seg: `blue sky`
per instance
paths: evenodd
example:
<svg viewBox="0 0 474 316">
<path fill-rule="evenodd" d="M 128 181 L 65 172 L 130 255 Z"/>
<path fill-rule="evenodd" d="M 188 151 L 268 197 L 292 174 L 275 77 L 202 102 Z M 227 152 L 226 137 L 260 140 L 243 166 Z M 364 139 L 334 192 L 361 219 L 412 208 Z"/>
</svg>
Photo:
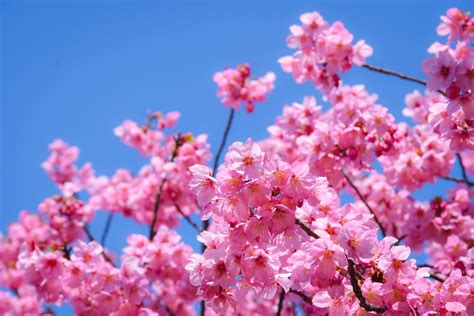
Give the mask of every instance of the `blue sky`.
<svg viewBox="0 0 474 316">
<path fill-rule="evenodd" d="M 426 49 L 434 40 L 440 40 L 435 31 L 440 15 L 453 6 L 472 11 L 469 1 L 175 1 L 4 1 L 0 5 L 1 30 L 0 189 L 0 232 L 16 219 L 19 211 L 24 209 L 35 211 L 39 201 L 58 192 L 39 166 L 48 157 L 47 144 L 58 137 L 81 148 L 80 162 L 91 161 L 98 174 L 109 175 L 122 166 L 136 171 L 146 162 L 138 153 L 123 145 L 113 134 L 113 128 L 126 119 L 142 121 L 147 110 L 167 111 L 178 110 L 182 115 L 178 129 L 195 133 L 208 133 L 213 151 L 218 147 L 228 112 L 218 101 L 212 76 L 215 71 L 244 62 L 251 63 L 255 76 L 273 70 L 277 75 L 276 88 L 265 104 L 257 104 L 255 113 L 248 115 L 243 110 L 238 112 L 229 140 L 261 139 L 267 135 L 266 129 L 281 111 L 284 104 L 302 100 L 304 95 L 315 95 L 320 103 L 322 98 L 310 83 L 298 86 L 289 75 L 282 72 L 277 62 L 278 58 L 291 53 L 285 43 L 289 25 L 298 23 L 301 13 L 318 10 L 328 22 L 341 20 L 357 39 L 363 39 L 374 48 L 374 54 L 367 63 L 396 70 L 423 79 L 420 67 L 422 60 L 427 57 Z M 398 119 L 405 120 L 401 114 L 405 94 L 420 86 L 362 69 L 354 69 L 342 77 L 345 82 L 351 84 L 364 83 L 369 91 L 379 95 L 379 102 L 388 107 Z M 113 251 L 118 251 L 125 245 L 125 236 L 134 232 L 146 232 L 145 228 L 128 220 L 116 218 L 108 241 Z M 446 190 L 446 183 L 440 183 L 418 192 L 417 196 L 427 199 Z M 185 224 L 178 230 L 184 234 L 184 240 L 196 247 L 194 232 Z M 105 216 L 99 215 L 93 226 L 93 233 L 100 235 Z"/>
</svg>

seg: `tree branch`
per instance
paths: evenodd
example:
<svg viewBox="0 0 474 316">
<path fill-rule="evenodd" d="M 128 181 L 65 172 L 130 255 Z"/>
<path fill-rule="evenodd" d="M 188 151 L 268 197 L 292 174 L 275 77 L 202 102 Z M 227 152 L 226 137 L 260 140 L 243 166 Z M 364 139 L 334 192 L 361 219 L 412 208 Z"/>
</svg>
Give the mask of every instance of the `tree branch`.
<svg viewBox="0 0 474 316">
<path fill-rule="evenodd" d="M 83 227 L 83 229 L 87 236 L 90 242 L 91 241 L 96 241 L 96 240 L 93 236 L 88 227 L 86 223 Z M 105 248 L 103 248 L 102 253 L 102 255 L 106 261 L 107 261 L 115 267 L 116 267 L 116 265 L 113 261 L 108 255 L 105 251 Z"/>
<path fill-rule="evenodd" d="M 373 216 L 374 220 L 378 226 L 382 233 L 383 237 L 385 237 L 386 233 L 385 229 L 382 224 L 373 210 L 369 205 L 359 190 L 351 180 L 348 175 L 344 172 L 342 172 L 345 178 L 349 184 L 356 192 L 359 198 L 364 204 L 369 211 Z"/>
<path fill-rule="evenodd" d="M 320 237 L 307 226 L 302 222 L 299 219 L 295 218 L 295 224 L 299 226 L 306 234 L 315 239 L 319 239 Z"/>
<path fill-rule="evenodd" d="M 283 304 L 285 297 L 285 292 L 283 288 L 282 288 L 280 292 L 279 298 L 277 311 L 276 316 L 281 316 L 281 313 L 283 308 Z"/>
<path fill-rule="evenodd" d="M 410 81 L 426 86 L 427 82 L 423 80 L 419 79 L 400 73 L 388 69 L 380 68 L 382 67 L 373 66 L 368 64 L 364 64 L 360 67 L 366 68 L 370 70 L 389 75 L 397 77 L 401 79 Z"/>
<path fill-rule="evenodd" d="M 298 296 L 305 302 L 311 305 L 312 305 L 312 299 L 302 292 L 294 289 L 292 288 L 290 288 L 289 291 L 289 293 L 292 293 Z"/>
<path fill-rule="evenodd" d="M 398 72 L 383 68 L 366 64 L 364 64 L 360 67 L 366 68 L 372 71 L 378 72 L 384 74 L 397 77 L 401 79 L 411 81 L 425 86 L 427 85 L 427 81 L 415 78 Z M 441 90 L 436 91 L 444 96 L 446 96 L 445 92 Z"/>
<path fill-rule="evenodd" d="M 149 235 L 149 241 L 153 240 L 154 236 L 156 235 L 155 226 L 157 221 L 158 213 L 159 208 L 161 203 L 161 197 L 164 186 L 167 180 L 165 176 L 161 182 L 156 197 L 153 209 L 153 215 L 152 222 L 150 226 Z M 169 160 L 169 162 L 172 162 L 176 157 L 178 153 L 178 149 L 180 145 L 181 138 L 180 134 L 178 134 L 175 141 L 175 147 L 173 151 Z"/>
<path fill-rule="evenodd" d="M 199 233 L 203 231 L 203 229 L 188 216 L 185 214 L 184 213 L 181 209 L 176 203 L 175 206 L 177 210 L 185 220 L 199 232 Z"/>
<path fill-rule="evenodd" d="M 387 310 L 387 306 L 378 307 L 380 306 L 375 306 L 367 302 L 363 294 L 358 282 L 356 271 L 354 266 L 354 262 L 350 259 L 348 259 L 348 273 L 350 278 L 350 282 L 352 286 L 353 291 L 356 297 L 359 301 L 359 305 L 363 308 L 368 312 L 372 312 L 383 313 Z"/>
<path fill-rule="evenodd" d="M 106 239 L 108 235 L 112 221 L 113 217 L 113 213 L 111 212 L 109 212 L 106 222 L 105 227 L 100 240 L 103 247 L 105 246 Z"/>
<path fill-rule="evenodd" d="M 460 165 L 462 173 L 463 178 L 467 184 L 472 183 L 469 180 L 462 158 L 460 154 L 461 153 L 456 153 L 456 156 Z"/>
<path fill-rule="evenodd" d="M 467 181 L 464 179 L 448 176 L 444 177 L 442 179 L 459 183 L 464 183 L 470 187 L 474 186 L 474 182 L 472 182 L 468 180 Z"/>
</svg>

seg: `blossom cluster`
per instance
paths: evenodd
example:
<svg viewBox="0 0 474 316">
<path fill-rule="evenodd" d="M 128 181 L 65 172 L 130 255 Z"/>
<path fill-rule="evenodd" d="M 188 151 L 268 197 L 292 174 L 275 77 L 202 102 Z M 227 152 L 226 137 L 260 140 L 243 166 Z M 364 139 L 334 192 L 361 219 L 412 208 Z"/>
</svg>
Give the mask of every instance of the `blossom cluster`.
<svg viewBox="0 0 474 316">
<path fill-rule="evenodd" d="M 214 82 L 217 84 L 218 88 L 217 94 L 220 98 L 223 104 L 231 107 L 236 111 L 243 103 L 248 113 L 254 112 L 255 102 L 261 102 L 266 100 L 268 93 L 274 89 L 275 73 L 269 72 L 263 76 L 255 79 L 251 79 L 251 69 L 249 64 L 240 64 L 236 69 L 228 68 L 221 72 L 216 72 L 213 77 Z"/>
<path fill-rule="evenodd" d="M 191 186 L 206 214 L 211 215 L 215 221 L 210 231 L 202 233 L 199 238 L 207 247 L 202 255 L 195 255 L 187 268 L 191 273 L 191 280 L 199 289 L 207 304 L 218 314 L 230 310 L 239 311 L 246 308 L 239 297 L 256 294 L 271 301 L 277 296 L 280 288 L 294 296 L 293 300 L 299 301 L 301 293 L 312 298 L 312 306 L 304 306 L 309 313 L 339 315 L 363 313 L 363 309 L 354 295 L 354 275 L 366 300 L 374 310 L 403 313 L 409 313 L 416 309 L 424 313 L 440 311 L 453 312 L 463 312 L 474 307 L 469 301 L 474 283 L 457 269 L 443 270 L 448 276 L 441 288 L 436 281 L 428 279 L 430 268 L 420 268 L 409 258 L 410 248 L 396 245 L 397 239 L 389 236 L 379 241 L 377 234 L 378 229 L 373 216 L 362 203 L 341 205 L 337 191 L 331 187 L 325 178 L 312 176 L 306 162 L 287 163 L 267 157 L 258 144 L 248 140 L 245 144 L 239 142 L 232 144 L 215 178 L 211 176 L 210 169 L 204 166 L 194 166 L 192 170 L 194 175 Z M 467 233 L 472 226 L 471 218 L 465 224 Z M 447 219 L 451 226 L 458 221 Z M 404 206 L 399 206 L 399 214 Z M 451 232 L 461 231 L 453 228 Z M 408 197 L 401 195 L 400 199 Z"/>
<path fill-rule="evenodd" d="M 461 151 L 465 149 L 474 149 L 474 52 L 472 44 L 472 39 L 474 35 L 474 20 L 469 13 L 463 12 L 456 8 L 452 8 L 447 11 L 446 16 L 442 16 L 442 21 L 437 30 L 439 35 L 448 35 L 448 41 L 444 44 L 436 42 L 427 50 L 435 56 L 424 61 L 422 68 L 428 79 L 427 87 L 434 91 L 439 91 L 446 95 L 448 102 L 437 104 L 430 119 L 436 126 L 438 121 L 445 121 L 439 128 L 443 137 L 451 142 L 452 150 Z"/>
<path fill-rule="evenodd" d="M 287 44 L 289 48 L 296 49 L 296 52 L 292 55 L 280 58 L 279 62 L 285 72 L 291 73 L 298 83 L 309 81 L 313 82 L 320 91 L 327 93 L 334 87 L 338 86 L 340 82 L 339 73 L 343 73 L 351 68 L 353 64 L 360 66 L 364 64 L 366 58 L 372 55 L 373 49 L 362 40 L 358 41 L 355 45 L 352 44 L 353 36 L 345 27 L 343 23 L 339 21 L 329 25 L 318 12 L 312 12 L 301 15 L 301 25 L 294 25 L 290 27 L 291 34 L 287 39 Z"/>
<path fill-rule="evenodd" d="M 297 53 L 280 59 L 283 69 L 291 73 L 298 83 L 311 80 L 322 93 L 327 109 L 310 96 L 283 108 L 283 112 L 268 129 L 269 137 L 258 141 L 235 142 L 228 147 L 223 163 L 219 164 L 235 110 L 243 105 L 252 113 L 255 103 L 264 101 L 273 87 L 274 73 L 252 80 L 249 64 L 215 73 L 216 91 L 223 104 L 232 108 L 221 145 L 210 168 L 211 154 L 207 136 L 173 131 L 180 113 L 148 113 L 144 125 L 127 119 L 113 131 L 124 144 L 138 151 L 147 161 L 137 172 L 120 167 L 111 176 L 97 175 L 89 162 L 78 168 L 79 149 L 57 139 L 50 146 L 50 157 L 41 165 L 58 189 L 58 194 L 45 198 L 38 206 L 38 214 L 22 211 L 17 222 L 11 224 L 5 235 L 0 234 L 0 288 L 9 290 L 0 292 L 0 315 L 36 315 L 53 312 L 54 306 L 71 305 L 77 315 L 194 315 L 199 301 L 201 316 L 228 315 L 402 315 L 474 315 L 474 309 L 474 156 L 472 96 L 472 44 L 474 19 L 458 9 L 449 9 L 438 29 L 439 35 L 449 35 L 447 45 L 435 44 L 429 50 L 436 56 L 424 63 L 423 68 L 429 78 L 426 92 L 414 91 L 406 95 L 403 113 L 414 121 L 415 126 L 399 121 L 362 85 L 342 85 L 339 75 L 355 65 L 363 65 L 373 51 L 363 40 L 352 45 L 353 35 L 339 22 L 330 25 L 316 12 L 302 14 L 301 25 L 291 27 L 287 43 Z M 127 245 L 120 254 L 109 252 L 88 229 L 98 211 L 130 218 L 147 226 L 150 235 L 134 234 L 126 236 Z M 197 230 L 203 250 L 196 252 L 183 242 L 174 228 L 184 219 Z M 417 198 L 417 190 L 440 180 L 455 182 L 443 195 Z M 412 252 L 427 254 L 426 262 L 416 262 Z M 463 177 L 451 177 L 457 159 Z M 202 218 L 202 223 L 193 223 L 195 212 Z"/>
</svg>

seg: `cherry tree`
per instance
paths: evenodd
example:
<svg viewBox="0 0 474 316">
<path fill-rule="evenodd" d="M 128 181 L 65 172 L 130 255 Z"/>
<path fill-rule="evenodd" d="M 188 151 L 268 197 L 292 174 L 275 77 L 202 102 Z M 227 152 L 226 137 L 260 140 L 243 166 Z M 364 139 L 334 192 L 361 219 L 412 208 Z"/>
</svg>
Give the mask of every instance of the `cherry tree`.
<svg viewBox="0 0 474 316">
<path fill-rule="evenodd" d="M 41 165 L 58 189 L 57 195 L 45 198 L 34 213 L 23 211 L 0 239 L 0 286 L 9 290 L 0 292 L 0 315 L 34 315 L 53 312 L 51 306 L 69 304 L 78 315 L 195 315 L 474 315 L 474 52 L 473 48 L 474 20 L 468 13 L 453 8 L 446 11 L 436 31 L 444 40 L 432 44 L 427 51 L 433 56 L 420 64 L 427 81 L 366 63 L 374 49 L 362 40 L 357 41 L 341 22 L 328 23 L 317 11 L 301 15 L 299 24 L 291 26 L 287 42 L 290 55 L 279 58 L 280 66 L 300 84 L 313 84 L 329 107 L 324 108 L 311 96 L 287 106 L 268 129 L 268 137 L 258 141 L 250 139 L 228 145 L 227 138 L 235 113 L 243 108 L 251 115 L 274 89 L 275 73 L 253 75 L 250 65 L 244 64 L 218 72 L 213 76 L 220 101 L 230 110 L 220 145 L 213 158 L 205 135 L 169 131 L 179 120 L 180 113 L 148 113 L 143 123 L 126 120 L 113 131 L 125 143 L 149 159 L 137 174 L 119 168 L 112 176 L 97 175 L 90 163 L 78 166 L 79 149 L 59 139 L 50 144 L 50 157 Z M 414 120 L 412 125 L 400 122 L 362 85 L 349 86 L 343 82 L 344 73 L 354 67 L 362 67 L 378 73 L 410 81 L 422 88 L 406 94 L 403 114 Z M 113 253 L 104 247 L 113 214 L 120 214 L 149 227 L 148 235 L 134 234 L 126 237 L 127 245 L 121 254 Z M 184 219 L 195 229 L 203 248 L 197 253 L 182 241 L 174 228 Z M 419 200 L 412 195 L 415 190 L 440 180 L 448 180 L 453 184 L 444 195 Z M 98 211 L 108 213 L 107 226 L 101 238 L 92 235 L 90 228 Z M 411 257 L 412 252 L 425 253 L 429 261 L 421 264 Z M 351 194 L 354 203 L 342 203 L 342 193 Z M 460 165 L 461 175 L 452 175 L 455 163 Z M 198 214 L 202 222 L 193 221 L 192 214 Z"/>
</svg>

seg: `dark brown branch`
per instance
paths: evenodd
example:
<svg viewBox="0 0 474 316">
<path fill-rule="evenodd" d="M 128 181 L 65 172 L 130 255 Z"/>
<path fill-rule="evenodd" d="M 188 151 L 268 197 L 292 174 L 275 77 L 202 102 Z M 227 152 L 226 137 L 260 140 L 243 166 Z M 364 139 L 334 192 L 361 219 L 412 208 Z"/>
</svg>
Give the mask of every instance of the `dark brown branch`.
<svg viewBox="0 0 474 316">
<path fill-rule="evenodd" d="M 289 293 L 292 293 L 298 296 L 305 302 L 311 305 L 312 305 L 312 299 L 302 292 L 294 289 L 292 288 L 290 288 L 289 291 Z"/>
<path fill-rule="evenodd" d="M 90 242 L 91 241 L 96 241 L 96 240 L 93 236 L 88 227 L 86 223 L 83 228 L 83 229 L 87 236 Z M 103 248 L 102 253 L 102 255 L 106 261 L 107 261 L 115 267 L 116 267 L 115 263 L 113 261 L 108 255 L 105 251 L 105 248 Z"/>
<path fill-rule="evenodd" d="M 230 129 L 231 128 L 235 112 L 235 111 L 232 107 L 227 121 L 227 122 L 221 142 L 217 153 L 214 160 L 212 172 L 212 177 L 215 177 L 217 170 L 220 158 L 226 143 Z"/>
<path fill-rule="evenodd" d="M 364 64 L 360 67 L 366 68 L 370 70 L 389 75 L 397 77 L 402 79 L 405 80 L 411 81 L 425 86 L 427 85 L 427 82 L 423 80 L 419 79 L 400 73 L 390 70 L 375 66 L 373 66 L 368 64 Z"/>
<path fill-rule="evenodd" d="M 427 85 L 427 81 L 415 78 L 398 72 L 383 68 L 367 64 L 363 64 L 361 67 L 384 74 L 385 74 L 397 77 L 401 79 L 411 81 L 425 86 Z M 441 90 L 436 91 L 444 96 L 446 96 L 445 92 Z"/>
<path fill-rule="evenodd" d="M 315 239 L 319 239 L 320 237 L 307 226 L 302 222 L 298 219 L 296 217 L 295 222 L 295 224 L 299 226 L 306 234 Z"/>
<path fill-rule="evenodd" d="M 199 232 L 199 233 L 202 232 L 202 228 L 196 223 L 188 216 L 185 214 L 184 213 L 181 209 L 176 203 L 175 206 L 177 210 L 185 220 Z"/>
<path fill-rule="evenodd" d="M 51 315 L 53 316 L 55 315 L 53 310 L 52 310 L 50 306 L 47 306 L 45 311 L 42 313 L 40 314 L 42 315 L 46 315 L 44 316 L 49 315 L 47 316 Z"/>
<path fill-rule="evenodd" d="M 167 179 L 163 178 L 159 187 L 156 197 L 153 210 L 153 215 L 152 222 L 150 226 L 149 235 L 149 240 L 153 240 L 154 237 L 156 233 L 155 231 L 155 227 L 158 215 L 158 211 L 161 203 L 161 197 L 164 186 L 165 183 Z"/>
<path fill-rule="evenodd" d="M 283 288 L 282 287 L 279 297 L 278 306 L 276 316 L 281 316 L 281 313 L 283 309 L 283 305 L 285 297 L 285 292 Z"/>
<path fill-rule="evenodd" d="M 113 213 L 111 212 L 109 212 L 106 222 L 106 224 L 100 240 L 103 247 L 105 247 L 106 238 L 107 238 L 109 232 L 113 217 Z"/>
<path fill-rule="evenodd" d="M 431 272 L 429 277 L 439 282 L 443 283 L 445 280 L 445 279 L 438 275 L 433 273 L 432 274 Z"/>
<path fill-rule="evenodd" d="M 441 283 L 445 281 L 445 278 L 444 278 L 440 275 L 435 272 L 434 273 L 430 272 L 429 277 L 437 281 L 441 282 Z M 429 264 L 421 264 L 416 266 L 418 267 L 416 268 L 429 268 L 433 270 L 435 270 L 435 267 Z"/>
<path fill-rule="evenodd" d="M 357 275 L 355 268 L 354 263 L 351 259 L 348 259 L 348 273 L 350 278 L 350 282 L 354 293 L 359 302 L 359 305 L 367 311 L 370 312 L 384 313 L 387 309 L 387 307 L 386 306 L 378 307 L 380 306 L 375 306 L 367 302 L 367 301 L 363 295 L 362 291 L 358 282 Z"/>
<path fill-rule="evenodd" d="M 160 184 L 156 197 L 153 209 L 153 215 L 152 222 L 150 226 L 149 235 L 149 240 L 153 240 L 153 239 L 156 234 L 155 228 L 158 216 L 158 212 L 161 202 L 161 197 L 164 186 L 167 180 L 166 178 L 163 178 Z M 181 140 L 181 136 L 178 134 L 175 140 L 175 147 L 172 152 L 170 157 L 169 162 L 171 162 L 175 159 L 178 154 L 178 150 L 180 145 Z"/>
<path fill-rule="evenodd" d="M 349 184 L 356 192 L 359 198 L 364 204 L 369 211 L 373 216 L 374 220 L 380 229 L 382 233 L 383 237 L 385 237 L 386 233 L 385 229 L 375 213 L 359 190 L 351 180 L 348 175 L 344 172 L 342 173 Z"/>
<path fill-rule="evenodd" d="M 213 167 L 212 172 L 212 177 L 215 177 L 217 170 L 220 158 L 221 155 L 224 149 L 233 120 L 235 112 L 236 111 L 232 108 L 231 108 L 230 112 L 224 132 L 219 148 L 214 159 Z M 200 311 L 200 315 L 203 316 L 205 315 L 205 302 L 201 301 L 200 305 L 201 309 Z M 210 224 L 209 220 L 204 220 L 203 222 L 203 226 L 202 231 L 207 230 Z M 205 244 L 202 244 L 201 248 L 201 252 L 205 252 L 204 251 L 206 247 Z"/>
<path fill-rule="evenodd" d="M 470 187 L 474 186 L 474 182 L 472 182 L 468 180 L 463 179 L 449 176 L 445 176 L 447 177 L 443 177 L 442 179 L 459 183 L 464 183 Z"/>
<path fill-rule="evenodd" d="M 460 165 L 461 170 L 463 178 L 465 181 L 469 186 L 474 185 L 474 183 L 470 182 L 467 174 L 466 169 L 461 156 L 460 153 L 456 153 L 456 156 Z"/>
</svg>

